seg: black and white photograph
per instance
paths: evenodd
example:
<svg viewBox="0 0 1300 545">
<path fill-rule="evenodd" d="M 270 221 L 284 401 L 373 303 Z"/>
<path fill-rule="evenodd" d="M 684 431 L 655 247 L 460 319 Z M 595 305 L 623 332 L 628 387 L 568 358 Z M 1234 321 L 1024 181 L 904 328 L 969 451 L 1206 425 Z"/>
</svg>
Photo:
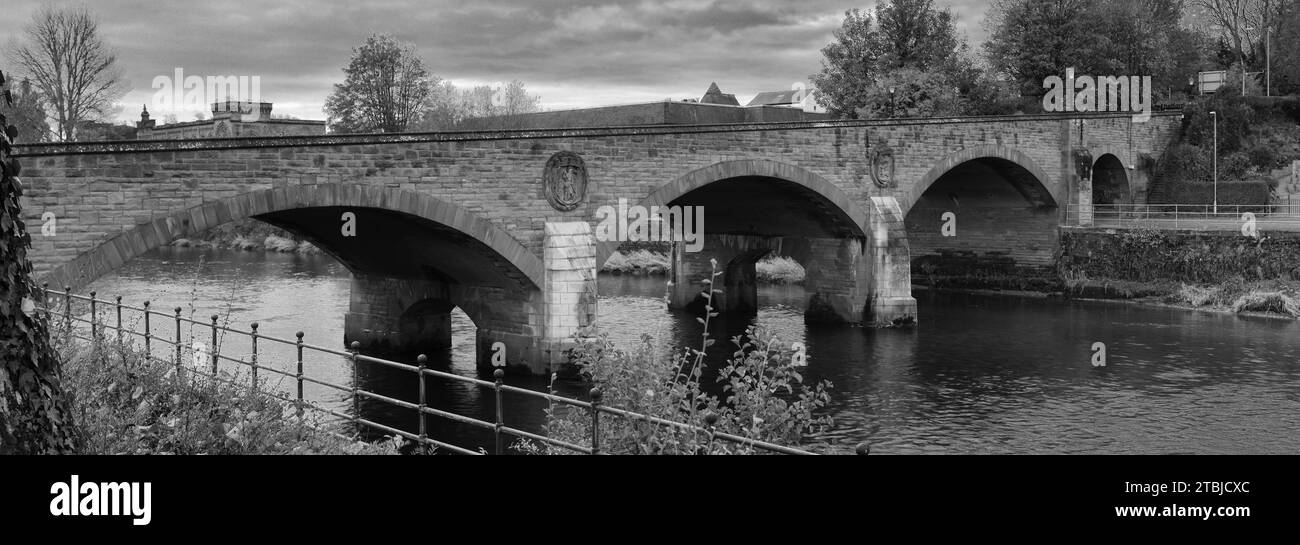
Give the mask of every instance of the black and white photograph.
<svg viewBox="0 0 1300 545">
<path fill-rule="evenodd" d="M 229 475 L 294 454 L 327 455 L 317 468 L 422 468 L 412 484 L 441 482 L 447 456 L 507 456 L 512 472 L 557 467 L 537 456 L 848 456 L 844 466 L 761 458 L 740 472 L 817 470 L 852 481 L 901 460 L 920 469 L 987 457 L 1069 476 L 1072 461 L 1171 468 L 1160 459 L 1216 471 L 1074 475 L 1100 499 L 1084 499 L 1091 520 L 1184 519 L 1182 526 L 1261 516 L 1261 494 L 1282 488 L 1234 471 L 1295 460 L 1300 437 L 1300 0 L 531 0 L 92 1 L 6 0 L 0 15 L 0 455 L 57 476 L 0 493 L 54 529 L 90 517 L 121 530 L 183 520 L 167 509 L 186 496 L 147 469 Z M 638 471 L 641 462 L 605 460 L 601 472 Z"/>
</svg>

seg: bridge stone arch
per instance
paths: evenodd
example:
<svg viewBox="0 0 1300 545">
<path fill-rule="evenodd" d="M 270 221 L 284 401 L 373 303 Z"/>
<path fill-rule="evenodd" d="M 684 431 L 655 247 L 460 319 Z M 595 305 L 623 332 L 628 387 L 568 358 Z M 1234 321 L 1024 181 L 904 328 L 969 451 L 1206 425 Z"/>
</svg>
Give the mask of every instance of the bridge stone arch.
<svg viewBox="0 0 1300 545">
<path fill-rule="evenodd" d="M 1021 151 L 1001 143 L 964 148 L 948 154 L 925 173 L 906 195 L 903 210 L 908 241 L 911 277 L 924 285 L 961 287 L 973 277 L 987 283 L 1004 282 L 1008 289 L 1043 289 L 1056 281 L 1051 266 L 1055 249 L 1059 244 L 1059 202 L 1065 201 L 1066 189 L 1033 159 Z"/>
<path fill-rule="evenodd" d="M 677 204 L 706 206 L 703 249 L 691 253 L 682 242 L 673 243 L 671 307 L 696 309 L 714 260 L 725 277 L 707 289 L 722 289 L 722 298 L 715 292 L 713 306 L 724 312 L 752 313 L 757 311 L 756 260 L 773 252 L 797 258 L 806 268 L 805 289 L 809 295 L 805 318 L 815 322 L 888 323 L 902 316 L 915 317 L 915 302 L 907 285 L 906 269 L 899 277 L 894 262 L 907 263 L 906 238 L 899 238 L 901 221 L 894 198 L 883 198 L 889 203 L 861 202 L 818 173 L 789 163 L 763 158 L 724 160 L 692 170 L 655 189 L 635 204 L 647 207 Z M 736 211 L 747 207 L 746 198 L 754 205 L 802 216 L 780 219 L 764 216 L 769 211 Z M 618 241 L 600 241 L 596 261 L 601 264 L 618 248 Z M 721 210 L 722 220 L 709 210 Z"/>
<path fill-rule="evenodd" d="M 1130 175 L 1130 167 L 1136 164 L 1129 149 L 1107 144 L 1098 144 L 1087 148 L 1092 155 L 1091 182 L 1092 204 L 1125 204 L 1133 202 L 1135 196 L 1134 177 Z"/>
<path fill-rule="evenodd" d="M 833 183 L 817 173 L 789 163 L 763 158 L 751 158 L 720 161 L 710 165 L 692 170 L 657 188 L 636 203 L 642 206 L 666 206 L 684 195 L 713 183 L 730 179 L 753 177 L 778 179 L 798 185 L 824 199 L 835 214 L 851 223 L 856 236 L 865 237 L 870 233 L 869 216 L 866 209 Z M 619 241 L 599 241 L 597 251 L 597 263 L 602 265 L 619 246 Z"/>
<path fill-rule="evenodd" d="M 70 261 L 54 266 L 42 279 L 56 286 L 78 289 L 145 252 L 232 221 L 253 217 L 303 236 L 340 261 L 352 272 L 351 294 L 343 341 L 361 341 L 364 350 L 421 351 L 450 344 L 450 310 L 459 306 L 476 325 L 479 366 L 487 366 L 494 346 L 505 345 L 508 364 L 543 372 L 560 356 L 561 342 L 550 342 L 544 335 L 558 318 L 548 313 L 543 292 L 550 274 L 541 258 L 497 226 L 459 205 L 422 193 L 371 184 L 329 183 L 292 185 L 257 190 L 202 203 L 135 226 L 97 244 Z M 322 232 L 341 235 L 342 211 L 354 211 L 358 237 L 323 240 Z M 414 328 L 401 324 L 416 304 L 421 304 L 422 322 Z M 375 242 L 391 238 L 390 247 Z"/>
<path fill-rule="evenodd" d="M 96 245 L 68 262 L 56 266 L 42 278 L 55 286 L 72 286 L 74 290 L 119 267 L 129 259 L 188 235 L 200 233 L 227 222 L 301 209 L 322 208 L 375 209 L 408 215 L 449 228 L 484 245 L 513 266 L 523 286 L 535 289 L 543 285 L 544 267 L 541 259 L 504 231 L 460 206 L 425 194 L 394 188 L 363 184 L 334 183 L 293 185 L 252 191 L 234 196 L 205 202 L 126 230 Z M 350 262 L 345 256 L 333 255 L 346 265 Z M 327 245 L 321 244 L 322 249 L 334 255 Z"/>
<path fill-rule="evenodd" d="M 902 198 L 900 205 L 904 214 L 908 213 L 934 183 L 955 168 L 968 162 L 982 159 L 989 160 L 1002 175 L 1029 201 L 1039 206 L 1054 207 L 1061 201 L 1063 189 L 1054 184 L 1048 173 L 1026 154 L 1009 146 L 998 144 L 989 144 L 964 148 L 947 155 L 927 171 Z M 1002 168 L 1008 163 L 1020 168 Z"/>
</svg>

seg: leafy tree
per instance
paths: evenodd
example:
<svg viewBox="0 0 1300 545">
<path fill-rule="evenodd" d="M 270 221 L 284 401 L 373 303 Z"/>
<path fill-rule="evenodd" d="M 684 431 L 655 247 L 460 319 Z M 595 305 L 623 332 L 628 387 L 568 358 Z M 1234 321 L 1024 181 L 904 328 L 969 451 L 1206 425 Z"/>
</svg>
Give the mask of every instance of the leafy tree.
<svg viewBox="0 0 1300 545">
<path fill-rule="evenodd" d="M 371 35 L 364 44 L 355 49 L 348 66 L 344 68 L 345 82 L 336 85 L 326 101 L 324 108 L 332 131 L 347 133 L 370 132 L 403 132 L 423 114 L 427 107 L 436 78 L 430 75 L 423 61 L 417 54 L 413 45 L 400 42 L 390 35 Z"/>
<path fill-rule="evenodd" d="M 987 59 L 996 70 L 1016 81 L 1023 95 L 1041 96 L 1044 77 L 1063 76 L 1067 68 L 1074 68 L 1078 75 L 1151 76 L 1154 96 L 1168 97 L 1186 90 L 1188 76 L 1206 67 L 1211 43 L 1206 35 L 1181 25 L 1185 8 L 1183 0 L 998 0 L 985 19 L 991 36 L 984 46 Z"/>
<path fill-rule="evenodd" d="M 56 138 L 66 141 L 76 139 L 76 130 L 81 122 L 106 117 L 116 101 L 126 92 L 126 83 L 117 67 L 115 52 L 101 39 L 96 18 L 83 6 L 60 8 L 45 6 L 38 10 L 24 31 L 25 41 L 11 45 L 10 58 L 31 76 L 46 105 L 52 111 Z"/>
<path fill-rule="evenodd" d="M 1099 1 L 1095 0 L 999 0 L 991 6 L 986 23 L 991 35 L 984 45 L 986 55 L 993 68 L 1016 82 L 1024 95 L 1041 95 L 1043 78 L 1053 75 L 1062 76 L 1066 67 L 1074 67 L 1080 74 L 1107 74 L 1111 67 L 1099 52 L 1099 42 L 1094 22 L 1097 18 Z"/>
<path fill-rule="evenodd" d="M 11 143 L 19 137 L 18 129 L 0 114 L 0 126 L 5 127 L 0 142 L 0 454 L 12 453 L 19 454 L 74 453 L 79 445 L 79 436 L 61 386 L 61 372 L 57 357 L 49 342 L 48 324 L 36 308 L 36 300 L 42 298 L 31 278 L 32 266 L 26 255 L 31 239 L 21 218 L 20 202 L 22 187 L 20 180 L 21 166 L 17 159 L 11 157 Z M 5 87 L 2 100 L 7 107 L 12 105 L 12 93 L 5 86 L 5 75 L 0 72 L 0 87 Z"/>
<path fill-rule="evenodd" d="M 835 31 L 836 41 L 823 48 L 823 69 L 811 77 L 818 90 L 818 101 L 832 113 L 844 117 L 895 115 L 946 115 L 962 111 L 961 96 L 978 82 L 978 71 L 971 69 L 967 45 L 957 36 L 951 11 L 934 9 L 931 0 L 890 0 L 877 5 L 874 17 L 856 9 L 847 12 L 841 28 Z"/>
<path fill-rule="evenodd" d="M 1280 12 L 1272 18 L 1276 25 L 1268 37 L 1271 44 L 1271 71 L 1273 94 L 1300 94 L 1300 1 L 1294 0 L 1284 6 L 1279 7 Z"/>
</svg>

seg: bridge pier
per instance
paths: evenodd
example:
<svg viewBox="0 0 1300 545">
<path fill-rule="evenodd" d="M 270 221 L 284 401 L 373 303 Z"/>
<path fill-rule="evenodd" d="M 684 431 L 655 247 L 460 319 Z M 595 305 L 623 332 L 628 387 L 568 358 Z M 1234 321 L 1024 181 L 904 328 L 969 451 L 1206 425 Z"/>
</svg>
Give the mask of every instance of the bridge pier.
<svg viewBox="0 0 1300 545">
<path fill-rule="evenodd" d="M 712 305 L 718 313 L 753 315 L 758 309 L 755 262 L 775 250 L 805 265 L 805 288 L 809 295 L 805 316 L 808 323 L 864 323 L 883 327 L 916 320 L 916 303 L 911 294 L 910 258 L 901 211 L 894 199 L 888 199 L 892 206 L 883 205 L 872 218 L 873 237 L 867 244 L 858 238 L 769 237 L 746 235 L 704 235 L 703 250 L 688 253 L 681 242 L 673 244 L 669 307 L 701 312 L 706 288 L 704 282 L 714 270 L 710 260 L 716 260 L 716 271 L 723 273 L 712 286 L 714 293 Z"/>
<path fill-rule="evenodd" d="M 895 197 L 872 197 L 872 212 L 869 218 L 869 234 L 865 257 L 869 258 L 866 271 L 870 278 L 867 289 L 866 322 L 874 326 L 901 325 L 917 321 L 917 303 L 911 292 L 911 258 L 903 212 Z"/>
<path fill-rule="evenodd" d="M 801 260 L 805 267 L 805 289 L 809 295 L 804 321 L 811 323 L 860 323 L 865 319 L 864 311 L 868 296 L 867 292 L 869 273 L 866 268 L 868 262 L 863 257 L 863 245 L 860 239 L 837 239 L 813 238 L 807 240 L 807 257 Z"/>
<path fill-rule="evenodd" d="M 568 351 L 574 344 L 574 336 L 594 324 L 597 308 L 595 241 L 587 222 L 546 223 L 544 290 L 521 291 L 494 286 L 468 286 L 430 279 L 392 278 L 354 273 L 349 311 L 345 319 L 345 343 L 361 342 L 362 352 L 410 354 L 448 348 L 451 344 L 451 309 L 459 306 L 476 325 L 476 360 L 478 368 L 509 367 L 535 374 L 548 374 L 568 363 Z"/>
<path fill-rule="evenodd" d="M 717 313 L 755 314 L 758 309 L 756 262 L 772 251 L 775 238 L 771 237 L 741 235 L 709 234 L 705 233 L 702 249 L 697 252 L 686 251 L 684 242 L 674 242 L 672 248 L 672 264 L 669 308 L 702 310 L 708 284 L 704 283 L 715 269 L 712 260 L 716 260 L 716 272 L 722 273 L 711 286 L 714 291 L 712 305 Z"/>
<path fill-rule="evenodd" d="M 345 316 L 344 341 L 347 346 L 359 341 L 363 353 L 387 353 L 426 352 L 449 347 L 451 343 L 451 311 L 454 306 L 448 285 L 438 281 L 391 278 L 353 273 L 348 313 Z"/>
</svg>

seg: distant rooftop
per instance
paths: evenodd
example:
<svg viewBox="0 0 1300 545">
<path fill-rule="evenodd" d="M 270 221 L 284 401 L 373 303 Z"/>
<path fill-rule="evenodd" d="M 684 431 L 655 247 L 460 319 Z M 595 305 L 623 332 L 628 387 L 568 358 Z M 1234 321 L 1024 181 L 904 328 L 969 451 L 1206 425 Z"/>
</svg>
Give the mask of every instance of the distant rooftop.
<svg viewBox="0 0 1300 545">
<path fill-rule="evenodd" d="M 509 116 L 474 118 L 464 120 L 453 128 L 461 130 L 546 129 L 660 125 L 678 125 L 813 121 L 833 119 L 828 114 L 784 106 L 756 106 L 752 107 L 681 101 L 658 102 L 539 112 Z"/>
<path fill-rule="evenodd" d="M 795 95 L 798 91 L 794 90 L 788 90 L 784 91 L 780 91 L 762 92 L 756 95 L 746 106 L 784 105 L 789 105 L 796 104 Z"/>
<path fill-rule="evenodd" d="M 700 100 L 700 103 L 709 104 L 739 106 L 739 103 L 734 94 L 727 94 L 721 92 L 716 82 L 712 82 L 705 94 Z"/>
</svg>

